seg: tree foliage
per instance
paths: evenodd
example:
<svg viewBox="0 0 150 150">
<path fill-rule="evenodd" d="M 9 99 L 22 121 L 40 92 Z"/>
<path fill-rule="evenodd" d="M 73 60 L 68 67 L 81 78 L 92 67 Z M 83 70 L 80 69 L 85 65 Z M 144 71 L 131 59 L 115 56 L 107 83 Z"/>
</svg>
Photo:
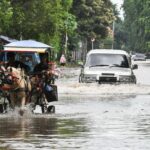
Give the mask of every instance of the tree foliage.
<svg viewBox="0 0 150 150">
<path fill-rule="evenodd" d="M 72 0 L 58 0 L 54 1 L 50 0 L 39 0 L 41 1 L 33 0 L 28 1 L 26 0 L 5 0 L 2 2 L 0 2 L 0 15 L 1 19 L 0 24 L 0 34 L 4 34 L 11 37 L 18 39 L 34 39 L 45 42 L 45 43 L 50 44 L 56 49 L 60 49 L 61 43 L 60 45 L 63 36 L 66 29 L 65 27 L 66 25 L 66 20 L 68 20 L 67 25 L 67 30 L 68 34 L 71 34 L 74 30 L 76 26 L 75 16 L 74 16 L 68 12 L 68 11 L 72 5 Z"/>
<path fill-rule="evenodd" d="M 112 3 L 108 0 L 77 0 L 79 1 L 75 0 L 73 1 L 72 12 L 77 18 L 78 26 L 78 32 L 81 36 L 89 38 L 97 38 L 99 41 L 101 38 L 105 38 L 107 35 L 107 26 L 108 26 L 112 23 L 113 19 L 113 14 Z"/>
<path fill-rule="evenodd" d="M 127 31 L 128 40 L 125 46 L 131 50 L 135 51 L 139 51 L 143 52 L 150 51 L 150 14 L 150 1 L 146 0 L 125 0 L 124 3 L 123 7 L 125 12 L 125 18 L 124 22 L 125 26 L 125 30 Z"/>
<path fill-rule="evenodd" d="M 38 40 L 51 45 L 57 50 L 61 50 L 64 45 L 66 34 L 66 32 L 69 39 L 68 44 L 69 48 L 74 49 L 78 42 L 80 37 L 89 39 L 94 38 L 98 41 L 104 38 L 108 35 L 107 27 L 111 25 L 114 18 L 112 4 L 109 0 L 50 0 L 2 0 L 0 3 L 0 34 L 17 39 L 33 39 Z"/>
<path fill-rule="evenodd" d="M 9 27 L 10 29 L 11 19 L 12 21 L 13 9 L 12 8 L 9 0 L 4 0 L 0 1 L 0 33 L 7 34 L 6 31 Z"/>
</svg>

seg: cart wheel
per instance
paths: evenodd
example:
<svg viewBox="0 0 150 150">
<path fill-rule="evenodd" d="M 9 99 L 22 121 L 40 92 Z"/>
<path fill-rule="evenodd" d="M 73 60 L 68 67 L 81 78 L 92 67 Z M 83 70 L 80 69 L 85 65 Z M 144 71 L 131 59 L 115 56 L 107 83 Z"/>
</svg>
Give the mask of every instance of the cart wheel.
<svg viewBox="0 0 150 150">
<path fill-rule="evenodd" d="M 47 111 L 47 106 L 44 104 L 39 105 L 41 106 L 42 113 L 46 113 Z"/>
<path fill-rule="evenodd" d="M 4 111 L 3 104 L 0 104 L 0 113 L 4 113 L 2 112 Z"/>
<path fill-rule="evenodd" d="M 55 106 L 51 105 L 49 107 L 48 105 L 47 112 L 50 113 L 55 113 Z"/>
</svg>

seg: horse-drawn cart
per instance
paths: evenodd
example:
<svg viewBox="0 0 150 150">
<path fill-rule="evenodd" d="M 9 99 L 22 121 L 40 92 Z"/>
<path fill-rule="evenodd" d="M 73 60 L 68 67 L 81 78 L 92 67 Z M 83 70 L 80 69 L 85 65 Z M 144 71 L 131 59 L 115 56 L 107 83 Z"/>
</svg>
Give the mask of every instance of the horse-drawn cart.
<svg viewBox="0 0 150 150">
<path fill-rule="evenodd" d="M 50 48 L 49 46 L 42 48 L 37 48 L 30 47 L 24 48 L 24 47 L 19 49 L 17 48 L 12 48 L 10 47 L 8 45 L 6 49 L 0 51 L 0 105 L 0 113 L 5 113 L 9 111 L 9 109 L 14 109 L 17 107 L 21 108 L 20 109 L 20 114 L 23 115 L 26 106 L 30 104 L 31 111 L 34 113 L 38 113 L 36 110 L 37 106 L 40 107 L 41 111 L 39 113 L 54 113 L 55 111 L 55 106 L 49 104 L 52 102 L 58 100 L 57 85 L 55 85 L 55 74 L 53 70 L 53 63 L 49 63 L 49 69 L 38 73 L 34 73 L 33 70 L 36 64 L 40 63 L 40 55 L 46 55 L 49 60 L 51 58 L 49 52 L 50 52 Z M 15 59 L 27 65 L 29 68 L 28 72 L 26 72 L 21 68 L 20 67 L 16 68 L 7 66 L 8 62 L 7 53 L 15 53 Z M 8 47 L 10 48 L 9 50 Z"/>
</svg>

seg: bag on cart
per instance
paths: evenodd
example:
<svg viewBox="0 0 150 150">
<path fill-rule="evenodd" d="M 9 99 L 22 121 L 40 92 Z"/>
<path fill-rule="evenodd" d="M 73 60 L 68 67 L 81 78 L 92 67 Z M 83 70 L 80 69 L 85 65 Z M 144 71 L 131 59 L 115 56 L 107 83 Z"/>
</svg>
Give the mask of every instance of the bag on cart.
<svg viewBox="0 0 150 150">
<path fill-rule="evenodd" d="M 58 101 L 58 99 L 57 86 L 55 85 L 47 85 L 49 84 L 45 85 L 44 89 L 44 93 L 48 102 Z"/>
</svg>

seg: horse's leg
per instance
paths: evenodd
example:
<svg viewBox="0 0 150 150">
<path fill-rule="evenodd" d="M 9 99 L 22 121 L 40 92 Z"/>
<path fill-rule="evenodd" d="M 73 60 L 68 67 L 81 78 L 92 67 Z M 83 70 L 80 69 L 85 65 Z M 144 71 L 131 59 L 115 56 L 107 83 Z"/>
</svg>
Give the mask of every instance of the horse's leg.
<svg viewBox="0 0 150 150">
<path fill-rule="evenodd" d="M 23 115 L 25 110 L 24 107 L 25 109 L 26 100 L 26 96 L 25 92 L 19 92 L 18 95 L 19 95 L 18 99 L 20 104 L 20 108 L 19 112 L 22 117 Z"/>
<path fill-rule="evenodd" d="M 21 101 L 21 107 L 19 112 L 21 116 L 23 116 L 25 109 L 24 111 L 25 101 L 25 97 L 23 97 Z"/>
<path fill-rule="evenodd" d="M 26 97 L 22 97 L 21 102 L 21 108 L 22 110 L 25 106 L 26 102 Z"/>
<path fill-rule="evenodd" d="M 13 93 L 10 94 L 11 107 L 13 109 L 15 109 L 15 94 Z"/>
</svg>

